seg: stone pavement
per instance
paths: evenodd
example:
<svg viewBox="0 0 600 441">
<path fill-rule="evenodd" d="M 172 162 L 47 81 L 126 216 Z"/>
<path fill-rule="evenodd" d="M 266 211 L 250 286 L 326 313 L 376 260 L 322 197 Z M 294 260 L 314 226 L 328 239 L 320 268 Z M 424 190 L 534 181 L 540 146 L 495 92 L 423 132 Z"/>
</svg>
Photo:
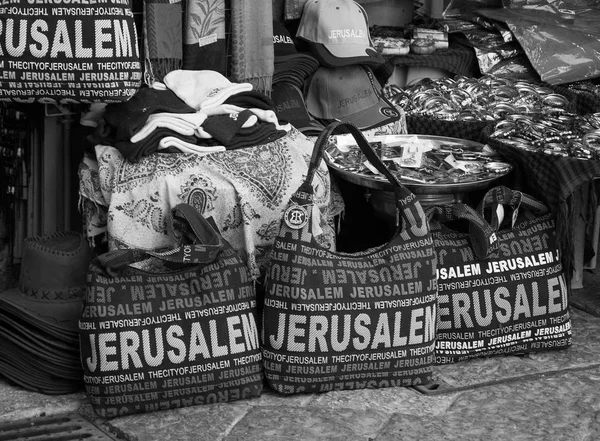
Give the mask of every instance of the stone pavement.
<svg viewBox="0 0 600 441">
<path fill-rule="evenodd" d="M 584 288 L 573 291 L 571 306 L 573 330 L 573 346 L 565 350 L 544 352 L 522 356 L 511 356 L 474 360 L 436 368 L 436 389 L 395 388 L 333 392 L 321 394 L 282 396 L 267 390 L 257 399 L 135 415 L 106 420 L 95 415 L 83 393 L 64 396 L 47 396 L 25 391 L 0 379 L 0 440 L 11 439 L 41 440 L 66 439 L 163 441 L 167 440 L 246 441 L 371 440 L 376 441 L 399 440 L 503 440 L 600 440 L 600 297 L 600 275 L 585 273 Z M 34 437 L 18 438 L 19 430 L 9 425 L 30 417 L 25 426 L 36 426 L 40 420 L 53 416 L 70 418 L 74 425 L 89 426 L 90 430 L 79 435 L 76 429 L 71 429 L 73 438 Z"/>
</svg>

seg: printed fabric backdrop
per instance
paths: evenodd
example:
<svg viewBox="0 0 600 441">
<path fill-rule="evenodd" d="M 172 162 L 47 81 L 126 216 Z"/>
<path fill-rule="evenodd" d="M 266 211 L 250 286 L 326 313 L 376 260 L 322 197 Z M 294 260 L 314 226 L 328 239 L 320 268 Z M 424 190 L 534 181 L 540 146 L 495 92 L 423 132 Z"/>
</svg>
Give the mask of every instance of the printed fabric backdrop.
<svg viewBox="0 0 600 441">
<path fill-rule="evenodd" d="M 314 142 L 293 128 L 287 135 L 275 141 L 257 146 L 208 155 L 160 153 L 149 156 L 135 164 L 126 160 L 115 147 L 96 145 L 96 158 L 85 157 L 80 166 L 80 196 L 87 236 L 92 239 L 106 231 L 109 249 L 130 248 L 153 249 L 172 245 L 172 240 L 167 233 L 166 218 L 172 207 L 180 203 L 189 203 L 206 217 L 213 217 L 224 238 L 245 257 L 254 279 L 258 278 L 266 263 L 267 254 L 276 236 L 283 213 L 292 195 L 299 187 L 306 174 Z M 322 162 L 315 176 L 315 194 L 320 213 L 320 224 L 324 234 L 320 237 L 324 246 L 334 246 L 333 218 L 343 210 L 343 201 L 337 191 L 331 191 L 330 179 L 326 164 Z"/>
</svg>

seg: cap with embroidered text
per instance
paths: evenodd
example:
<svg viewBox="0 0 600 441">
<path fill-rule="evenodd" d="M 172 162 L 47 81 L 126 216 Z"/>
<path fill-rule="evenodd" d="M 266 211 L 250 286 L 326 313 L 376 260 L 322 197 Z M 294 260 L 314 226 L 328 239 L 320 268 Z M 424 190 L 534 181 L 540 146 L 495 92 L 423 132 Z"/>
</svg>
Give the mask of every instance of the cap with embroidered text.
<svg viewBox="0 0 600 441">
<path fill-rule="evenodd" d="M 307 88 L 306 103 L 309 113 L 316 118 L 326 120 L 336 120 L 354 123 L 360 130 L 366 130 L 382 126 L 391 123 L 400 119 L 400 113 L 393 104 L 384 97 L 372 71 L 367 65 L 351 65 L 333 68 L 321 67 L 315 72 Z"/>
<path fill-rule="evenodd" d="M 367 13 L 361 5 L 352 0 L 309 0 L 304 6 L 296 36 L 309 42 L 309 46 L 313 55 L 326 67 L 336 67 L 357 64 L 365 64 L 375 66 L 383 64 L 385 60 L 375 49 L 370 37 Z"/>
<path fill-rule="evenodd" d="M 318 136 L 324 128 L 324 126 L 312 118 L 308 113 L 302 93 L 296 86 L 285 83 L 274 84 L 271 96 L 275 104 L 275 111 L 280 122 L 287 122 L 307 136 Z"/>
</svg>

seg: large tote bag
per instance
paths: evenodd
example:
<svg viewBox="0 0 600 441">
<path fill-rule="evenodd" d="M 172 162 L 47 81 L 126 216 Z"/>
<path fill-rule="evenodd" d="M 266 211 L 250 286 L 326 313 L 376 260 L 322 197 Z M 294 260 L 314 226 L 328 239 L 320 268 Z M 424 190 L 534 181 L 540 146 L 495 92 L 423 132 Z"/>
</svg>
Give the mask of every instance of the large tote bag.
<svg viewBox="0 0 600 441">
<path fill-rule="evenodd" d="M 142 80 L 142 71 L 136 23 L 131 6 L 134 0 L 104 1 L 58 1 L 12 0 L 0 6 L 0 101 L 11 101 L 25 103 L 110 103 L 127 101 L 139 90 Z"/>
<path fill-rule="evenodd" d="M 436 215 L 430 223 L 438 257 L 438 319 L 436 349 L 436 364 L 446 364 L 477 357 L 525 353 L 568 348 L 571 344 L 571 321 L 568 308 L 568 288 L 557 242 L 555 217 L 544 204 L 528 195 L 504 186 L 497 186 L 487 192 L 475 211 L 470 212 L 468 218 L 456 215 L 468 207 L 444 207 L 445 218 Z M 453 220 L 452 214 L 469 221 L 468 231 L 446 227 L 438 228 L 437 221 Z"/>
<path fill-rule="evenodd" d="M 173 231 L 179 238 L 180 246 L 164 251 L 150 252 L 136 249 L 111 251 L 92 260 L 88 271 L 87 292 L 79 324 L 81 355 L 86 393 L 95 411 L 105 417 L 236 400 L 260 396 L 263 386 L 262 364 L 256 318 L 256 300 L 254 286 L 245 263 L 238 254 L 220 235 L 215 227 L 189 204 L 181 204 L 172 209 Z M 151 257 L 156 261 L 155 271 L 143 270 L 131 265 Z"/>
<path fill-rule="evenodd" d="M 335 122 L 328 126 L 317 139 L 305 181 L 293 196 L 285 213 L 273 249 L 266 276 L 262 336 L 264 369 L 268 383 L 278 392 L 287 394 L 425 384 L 431 381 L 433 368 L 437 294 L 435 254 L 431 235 L 424 212 L 415 195 L 402 185 L 384 165 L 358 129 L 350 123 Z M 398 227 L 392 239 L 383 245 L 357 253 L 334 252 L 319 245 L 315 238 L 318 233 L 318 211 L 313 202 L 313 176 L 332 133 L 339 127 L 346 128 L 353 136 L 366 157 L 392 184 L 397 203 Z"/>
</svg>

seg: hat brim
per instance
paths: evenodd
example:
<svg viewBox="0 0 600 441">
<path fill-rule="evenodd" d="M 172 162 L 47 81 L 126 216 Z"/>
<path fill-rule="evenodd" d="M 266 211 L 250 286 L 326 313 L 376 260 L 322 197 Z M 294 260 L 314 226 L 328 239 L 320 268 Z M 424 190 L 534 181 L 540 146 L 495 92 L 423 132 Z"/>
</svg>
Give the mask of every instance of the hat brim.
<svg viewBox="0 0 600 441">
<path fill-rule="evenodd" d="M 22 361 L 16 360 L 12 360 L 9 354 L 4 351 L 0 350 L 0 374 L 15 384 L 28 390 L 47 395 L 65 395 L 80 392 L 83 388 L 83 384 L 81 381 L 75 382 L 62 379 L 48 374 L 41 370 L 32 368 Z"/>
<path fill-rule="evenodd" d="M 82 378 L 83 372 L 79 358 L 61 358 L 55 354 L 43 353 L 41 347 L 33 347 L 28 344 L 24 344 L 23 340 L 9 334 L 0 329 L 0 344 L 15 357 L 24 362 L 35 367 L 37 369 L 42 369 L 50 375 L 67 380 L 72 380 L 76 381 Z"/>
<path fill-rule="evenodd" d="M 74 361 L 80 359 L 79 342 L 69 345 L 48 335 L 33 327 L 28 327 L 19 323 L 7 314 L 0 314 L 0 336 L 4 336 L 8 340 L 39 357 L 44 358 L 50 362 L 58 364 L 63 364 L 68 368 L 72 368 Z"/>
<path fill-rule="evenodd" d="M 346 115 L 339 120 L 346 122 L 351 122 L 361 130 L 367 130 L 383 126 L 394 122 L 400 119 L 400 113 L 391 102 L 381 96 L 377 104 L 368 108 L 352 114 Z"/>
<path fill-rule="evenodd" d="M 325 126 L 320 123 L 316 121 L 312 120 L 309 125 L 301 126 L 299 127 L 295 126 L 298 130 L 306 136 L 318 136 L 325 128 Z"/>
<path fill-rule="evenodd" d="M 52 371 L 55 369 L 48 369 L 47 365 L 39 360 L 27 354 L 23 354 L 9 342 L 0 338 L 0 373 L 16 383 L 28 389 L 47 394 L 63 394 L 76 392 L 82 388 L 83 382 L 83 371 L 74 378 L 66 378 L 60 374 L 56 375 Z"/>
<path fill-rule="evenodd" d="M 7 291 L 0 293 L 0 310 L 5 310 L 11 314 L 63 340 L 69 341 L 79 333 L 78 324 L 83 303 L 83 296 L 81 299 L 63 300 L 43 300 L 24 295 L 18 288 L 14 288 Z"/>
<path fill-rule="evenodd" d="M 290 83 L 276 83 L 272 91 L 272 97 L 277 106 L 291 101 L 296 103 L 297 105 L 293 107 L 289 106 L 288 109 L 277 112 L 277 115 L 280 121 L 289 123 L 302 133 L 309 132 L 313 133 L 315 132 L 320 133 L 324 128 L 320 123 L 312 118 L 308 111 L 300 88 Z"/>
<path fill-rule="evenodd" d="M 379 66 L 385 63 L 385 59 L 373 48 L 367 48 L 357 45 L 326 45 L 319 43 L 310 42 L 309 45 L 313 54 L 325 67 L 341 67 L 350 65 L 361 64 L 372 66 Z"/>
</svg>

